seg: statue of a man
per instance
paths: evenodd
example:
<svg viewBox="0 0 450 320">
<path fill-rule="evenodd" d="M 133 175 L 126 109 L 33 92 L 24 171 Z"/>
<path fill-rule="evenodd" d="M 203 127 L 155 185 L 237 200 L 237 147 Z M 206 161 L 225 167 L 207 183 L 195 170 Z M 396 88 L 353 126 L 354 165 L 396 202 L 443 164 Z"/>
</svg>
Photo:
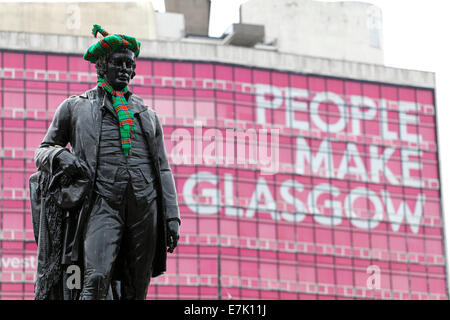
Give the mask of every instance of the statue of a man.
<svg viewBox="0 0 450 320">
<path fill-rule="evenodd" d="M 79 299 L 104 299 L 108 296 L 123 299 L 145 299 L 150 279 L 163 273 L 166 269 L 167 251 L 172 252 L 178 243 L 180 218 L 175 185 L 164 146 L 162 127 L 155 112 L 144 104 L 143 100 L 129 91 L 128 84 L 135 75 L 136 60 L 140 50 L 140 43 L 133 37 L 118 34 L 110 35 L 98 25 L 94 25 L 94 37 L 99 32 L 105 37 L 90 47 L 84 56 L 85 60 L 95 63 L 98 77 L 97 86 L 81 95 L 68 98 L 58 108 L 42 143 L 36 152 L 35 161 L 38 169 L 49 172 L 62 171 L 69 182 L 80 174 L 80 168 L 86 168 L 90 182 L 90 188 L 85 200 L 75 214 L 71 212 L 66 220 L 62 260 L 63 265 L 77 264 L 81 267 L 83 278 Z M 72 152 L 65 148 L 69 142 Z"/>
</svg>

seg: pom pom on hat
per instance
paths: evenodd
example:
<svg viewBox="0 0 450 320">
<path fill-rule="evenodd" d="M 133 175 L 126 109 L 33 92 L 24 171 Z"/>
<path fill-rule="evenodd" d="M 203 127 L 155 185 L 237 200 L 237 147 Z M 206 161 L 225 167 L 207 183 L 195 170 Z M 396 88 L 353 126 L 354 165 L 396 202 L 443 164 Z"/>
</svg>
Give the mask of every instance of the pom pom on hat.
<svg viewBox="0 0 450 320">
<path fill-rule="evenodd" d="M 110 34 L 99 25 L 95 24 L 96 25 L 93 25 L 92 33 L 96 39 L 97 35 L 97 33 L 100 32 L 103 36 L 104 37 L 108 36 Z"/>
</svg>

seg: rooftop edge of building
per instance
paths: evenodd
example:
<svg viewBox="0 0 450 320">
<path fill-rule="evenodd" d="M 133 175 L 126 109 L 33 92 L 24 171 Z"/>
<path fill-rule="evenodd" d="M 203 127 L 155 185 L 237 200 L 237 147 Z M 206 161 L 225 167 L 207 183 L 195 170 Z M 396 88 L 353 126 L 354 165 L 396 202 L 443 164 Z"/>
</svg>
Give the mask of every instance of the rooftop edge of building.
<svg viewBox="0 0 450 320">
<path fill-rule="evenodd" d="M 142 40 L 140 58 L 150 58 L 220 63 L 272 69 L 280 71 L 336 77 L 416 87 L 435 88 L 435 73 L 433 72 L 397 68 L 374 64 L 286 53 L 282 53 L 264 46 L 259 46 L 252 48 L 224 45 L 220 39 L 208 38 L 185 38 L 180 41 L 154 40 Z M 93 37 L 51 34 L 28 33 L 20 32 L 0 31 L 0 49 L 9 50 L 73 54 L 79 54 L 81 59 L 89 46 L 96 41 Z"/>
</svg>

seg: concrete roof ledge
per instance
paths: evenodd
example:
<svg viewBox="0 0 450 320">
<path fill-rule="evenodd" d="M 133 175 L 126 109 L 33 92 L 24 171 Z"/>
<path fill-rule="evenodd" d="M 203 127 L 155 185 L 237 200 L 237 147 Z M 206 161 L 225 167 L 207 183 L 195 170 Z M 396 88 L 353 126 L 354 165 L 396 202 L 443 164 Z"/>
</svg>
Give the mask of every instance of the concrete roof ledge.
<svg viewBox="0 0 450 320">
<path fill-rule="evenodd" d="M 203 38 L 203 42 L 185 41 L 143 40 L 140 57 L 150 58 L 205 61 L 242 65 L 273 69 L 277 70 L 346 78 L 358 80 L 363 80 L 401 85 L 431 88 L 435 88 L 435 73 L 431 72 L 394 68 L 380 65 L 292 54 L 269 50 L 221 45 L 214 41 L 206 44 Z M 84 54 L 87 48 L 96 40 L 92 37 L 46 34 L 38 34 L 0 31 L 0 49 L 31 51 L 42 51 L 58 53 Z"/>
</svg>

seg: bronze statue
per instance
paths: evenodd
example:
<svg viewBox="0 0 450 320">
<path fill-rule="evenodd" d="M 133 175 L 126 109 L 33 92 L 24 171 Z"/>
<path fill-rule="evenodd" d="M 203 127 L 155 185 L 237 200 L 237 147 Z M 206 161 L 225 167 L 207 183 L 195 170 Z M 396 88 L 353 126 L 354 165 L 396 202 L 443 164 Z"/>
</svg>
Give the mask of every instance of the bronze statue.
<svg viewBox="0 0 450 320">
<path fill-rule="evenodd" d="M 166 269 L 167 251 L 172 253 L 179 239 L 179 227 L 181 223 L 174 180 L 165 149 L 161 124 L 155 112 L 144 104 L 143 100 L 128 90 L 128 84 L 135 75 L 136 60 L 140 50 L 140 43 L 132 37 L 124 35 L 110 35 L 96 24 L 93 29 L 94 37 L 99 31 L 105 37 L 89 48 L 84 56 L 85 60 L 95 63 L 98 77 L 97 86 L 81 95 L 68 98 L 58 108 L 43 140 L 35 155 L 35 162 L 39 172 L 30 178 L 33 224 L 38 245 L 38 266 L 36 282 L 36 299 L 145 299 L 150 279 L 163 273 Z M 81 288 L 67 288 L 69 266 L 79 266 L 82 275 Z M 69 142 L 72 150 L 65 148 Z"/>
</svg>

